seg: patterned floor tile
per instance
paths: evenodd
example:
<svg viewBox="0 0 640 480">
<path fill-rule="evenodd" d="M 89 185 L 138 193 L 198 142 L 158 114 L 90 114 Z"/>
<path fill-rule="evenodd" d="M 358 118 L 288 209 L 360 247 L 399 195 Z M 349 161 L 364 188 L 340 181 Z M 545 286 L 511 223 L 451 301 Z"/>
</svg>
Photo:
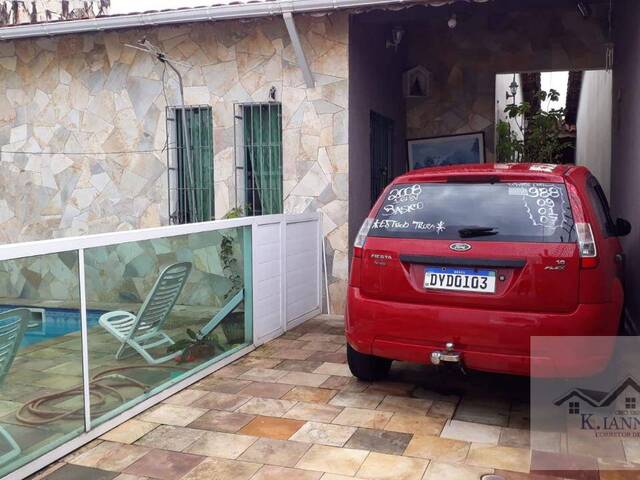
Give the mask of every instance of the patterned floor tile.
<svg viewBox="0 0 640 480">
<path fill-rule="evenodd" d="M 400 396 L 387 395 L 381 403 L 377 406 L 377 410 L 421 416 L 425 415 L 433 403 L 429 400 L 420 399 Z"/>
<path fill-rule="evenodd" d="M 204 431 L 197 441 L 183 451 L 190 453 L 219 458 L 232 459 L 236 459 L 248 448 L 257 441 L 256 437 L 247 435 L 208 431 Z"/>
<path fill-rule="evenodd" d="M 146 412 L 140 416 L 140 419 L 147 422 L 179 426 L 185 426 L 192 422 L 206 412 L 207 409 L 188 406 L 184 406 L 164 404 L 161 404 Z"/>
<path fill-rule="evenodd" d="M 239 392 L 240 394 L 257 397 L 279 399 L 283 397 L 286 393 L 290 391 L 293 387 L 289 385 L 275 383 L 261 382 L 253 382 Z"/>
<path fill-rule="evenodd" d="M 340 392 L 328 402 L 332 405 L 344 407 L 350 407 L 368 409 L 375 409 L 381 403 L 385 396 L 381 394 L 372 394 L 374 395 L 358 392 Z"/>
<path fill-rule="evenodd" d="M 501 428 L 496 426 L 455 420 L 451 420 L 444 425 L 441 437 L 471 442 L 497 445 L 499 441 L 501 432 Z"/>
<path fill-rule="evenodd" d="M 310 447 L 309 444 L 294 441 L 278 440 L 266 438 L 260 438 L 243 453 L 239 458 L 240 460 L 284 467 L 293 467 Z"/>
<path fill-rule="evenodd" d="M 453 464 L 431 461 L 423 478 L 425 480 L 476 480 L 480 479 L 482 475 L 494 473 L 494 469 L 488 468 L 474 467 L 456 464 Z"/>
<path fill-rule="evenodd" d="M 466 460 L 467 464 L 475 466 L 494 468 L 519 472 L 528 473 L 530 469 L 531 459 L 531 451 L 528 449 L 509 447 L 495 446 L 488 446 L 480 444 L 472 444 L 470 451 Z"/>
<path fill-rule="evenodd" d="M 72 459 L 70 463 L 87 467 L 91 467 L 111 471 L 120 472 L 148 453 L 149 449 L 142 446 L 124 444 L 108 442 L 102 442 L 94 448 Z"/>
<path fill-rule="evenodd" d="M 166 425 L 160 425 L 160 426 L 144 436 L 137 441 L 135 445 L 141 445 L 147 447 L 167 450 L 182 451 L 199 439 L 205 432 L 201 430 L 183 427 L 178 427 Z"/>
<path fill-rule="evenodd" d="M 390 420 L 385 426 L 385 430 L 406 433 L 424 435 L 440 435 L 445 423 L 445 419 L 427 416 L 422 416 L 410 415 L 395 413 Z"/>
<path fill-rule="evenodd" d="M 332 473 L 351 476 L 355 475 L 369 453 L 368 451 L 342 448 L 320 445 L 313 445 L 302 458 L 295 467 L 302 469 Z"/>
<path fill-rule="evenodd" d="M 198 389 L 231 394 L 235 394 L 250 384 L 252 382 L 248 380 L 242 380 L 214 377 L 210 376 L 197 383 L 194 387 Z"/>
<path fill-rule="evenodd" d="M 291 438 L 291 440 L 308 443 L 312 443 L 333 446 L 342 447 L 356 431 L 356 428 L 352 427 L 315 422 L 306 422 Z"/>
<path fill-rule="evenodd" d="M 273 417 L 258 416 L 242 428 L 238 433 L 248 435 L 284 440 L 288 439 L 298 430 L 304 425 L 305 421 Z"/>
<path fill-rule="evenodd" d="M 102 470 L 95 468 L 91 468 L 77 465 L 67 464 L 43 478 L 46 480 L 111 480 L 117 477 L 119 473 Z"/>
<path fill-rule="evenodd" d="M 210 409 L 230 411 L 234 411 L 251 399 L 251 397 L 244 395 L 232 394 L 220 392 L 211 392 L 209 393 L 193 403 L 192 406 L 206 409 Z"/>
<path fill-rule="evenodd" d="M 239 461 L 209 458 L 207 458 L 199 464 L 183 477 L 180 480 L 248 480 L 261 468 L 260 464 Z"/>
<path fill-rule="evenodd" d="M 186 406 L 190 405 L 194 402 L 208 393 L 206 390 L 186 389 L 164 400 L 163 403 L 175 405 L 181 405 Z"/>
<path fill-rule="evenodd" d="M 319 472 L 307 471 L 299 469 L 281 467 L 269 465 L 266 465 L 261 468 L 251 480 L 319 480 L 323 473 Z"/>
<path fill-rule="evenodd" d="M 295 371 L 312 373 L 324 363 L 320 361 L 304 360 L 283 360 L 278 366 L 278 370 Z"/>
<path fill-rule="evenodd" d="M 238 377 L 241 379 L 259 382 L 262 381 L 271 382 L 275 382 L 279 379 L 286 375 L 288 372 L 281 370 L 262 368 L 252 368 Z"/>
<path fill-rule="evenodd" d="M 178 452 L 174 452 L 165 450 L 152 450 L 127 468 L 124 473 L 155 478 L 162 480 L 174 480 L 180 478 L 193 469 L 205 459 L 205 457 Z"/>
<path fill-rule="evenodd" d="M 339 392 L 336 390 L 323 388 L 299 386 L 296 386 L 281 398 L 294 401 L 317 403 L 327 403 Z"/>
<path fill-rule="evenodd" d="M 237 412 L 247 414 L 275 417 L 281 417 L 296 404 L 296 402 L 269 398 L 253 398 L 237 409 Z"/>
<path fill-rule="evenodd" d="M 384 429 L 391 418 L 393 414 L 389 412 L 357 408 L 345 408 L 333 421 L 332 423 L 342 425 L 352 426 L 364 428 L 380 429 Z"/>
<path fill-rule="evenodd" d="M 324 383 L 329 377 L 328 375 L 317 374 L 311 373 L 291 371 L 287 373 L 282 377 L 277 380 L 278 383 L 301 386 L 318 387 Z"/>
<path fill-rule="evenodd" d="M 325 362 L 319 367 L 313 373 L 321 374 L 337 376 L 351 377 L 353 376 L 349 368 L 346 364 L 338 363 Z"/>
<path fill-rule="evenodd" d="M 372 452 L 366 459 L 358 471 L 357 476 L 364 479 L 379 480 L 421 480 L 429 462 L 428 460 L 391 455 L 376 452 Z"/>
<path fill-rule="evenodd" d="M 414 435 L 403 455 L 417 457 L 450 463 L 463 462 L 466 458 L 470 448 L 470 443 L 456 440 L 441 438 L 436 436 L 420 435 Z"/>
<path fill-rule="evenodd" d="M 135 419 L 131 419 L 122 424 L 110 431 L 99 437 L 104 440 L 115 442 L 131 444 L 158 426 L 158 424 L 143 421 Z"/>
<path fill-rule="evenodd" d="M 313 403 L 299 402 L 284 414 L 284 418 L 291 418 L 300 420 L 330 423 L 343 409 L 340 407 L 330 405 Z"/>
<path fill-rule="evenodd" d="M 241 413 L 215 410 L 211 410 L 198 418 L 193 422 L 188 425 L 191 428 L 216 431 L 234 433 L 238 431 L 248 423 L 255 418 L 255 416 Z"/>
<path fill-rule="evenodd" d="M 345 447 L 358 449 L 369 450 L 374 452 L 391 454 L 396 455 L 402 455 L 413 436 L 411 434 L 380 430 L 359 428 L 351 437 L 345 445 Z"/>
</svg>

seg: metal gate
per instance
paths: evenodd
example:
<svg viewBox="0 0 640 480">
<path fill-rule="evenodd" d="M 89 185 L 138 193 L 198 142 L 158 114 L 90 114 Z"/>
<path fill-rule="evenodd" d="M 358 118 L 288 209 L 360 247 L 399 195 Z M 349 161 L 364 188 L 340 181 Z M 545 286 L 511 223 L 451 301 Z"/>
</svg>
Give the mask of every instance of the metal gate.
<svg viewBox="0 0 640 480">
<path fill-rule="evenodd" d="M 371 168 L 371 205 L 373 205 L 391 179 L 391 166 L 393 151 L 393 137 L 394 121 L 371 110 L 370 115 L 370 146 Z"/>
</svg>

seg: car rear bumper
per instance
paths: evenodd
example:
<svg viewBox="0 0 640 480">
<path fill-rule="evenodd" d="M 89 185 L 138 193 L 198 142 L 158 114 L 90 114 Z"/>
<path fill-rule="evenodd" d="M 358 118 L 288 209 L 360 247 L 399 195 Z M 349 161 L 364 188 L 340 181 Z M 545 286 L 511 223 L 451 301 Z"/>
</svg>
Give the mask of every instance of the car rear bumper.
<svg viewBox="0 0 640 480">
<path fill-rule="evenodd" d="M 392 359 L 426 364 L 430 363 L 431 353 L 443 350 L 446 343 L 451 342 L 461 355 L 464 367 L 485 371 L 546 377 L 574 377 L 594 374 L 605 368 L 613 350 L 618 329 L 620 306 L 613 303 L 579 305 L 574 312 L 563 314 L 515 312 L 469 309 L 376 300 L 361 296 L 359 288 L 349 287 L 346 320 L 346 335 L 349 342 L 357 351 Z M 572 337 L 572 344 L 565 349 L 553 347 L 557 342 L 536 342 L 541 346 L 531 355 L 531 337 L 549 337 Z M 582 337 L 610 337 L 606 339 L 576 339 Z M 554 350 L 545 350 L 545 343 Z"/>
</svg>

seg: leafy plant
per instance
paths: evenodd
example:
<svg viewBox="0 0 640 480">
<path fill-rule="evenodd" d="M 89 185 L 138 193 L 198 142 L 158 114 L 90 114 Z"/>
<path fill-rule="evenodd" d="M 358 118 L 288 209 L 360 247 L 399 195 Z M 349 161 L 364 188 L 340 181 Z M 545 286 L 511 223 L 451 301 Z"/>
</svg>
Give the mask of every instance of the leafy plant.
<svg viewBox="0 0 640 480">
<path fill-rule="evenodd" d="M 167 353 L 181 352 L 178 363 L 185 363 L 195 361 L 204 358 L 213 358 L 224 350 L 220 344 L 217 336 L 211 335 L 200 338 L 191 328 L 186 330 L 188 338 L 179 340 L 167 349 Z"/>
<path fill-rule="evenodd" d="M 533 110 L 529 102 L 524 101 L 519 104 L 512 104 L 505 107 L 504 111 L 520 131 L 521 136 L 516 135 L 508 122 L 498 122 L 497 131 L 497 154 L 500 161 L 543 163 L 560 163 L 564 149 L 571 147 L 571 142 L 562 139 L 561 135 L 565 116 L 565 108 L 549 108 L 545 109 L 541 106 L 547 101 L 547 108 L 552 103 L 559 101 L 559 92 L 551 88 L 548 92 L 543 90 L 536 93 L 535 98 L 540 100 L 540 108 Z"/>
</svg>

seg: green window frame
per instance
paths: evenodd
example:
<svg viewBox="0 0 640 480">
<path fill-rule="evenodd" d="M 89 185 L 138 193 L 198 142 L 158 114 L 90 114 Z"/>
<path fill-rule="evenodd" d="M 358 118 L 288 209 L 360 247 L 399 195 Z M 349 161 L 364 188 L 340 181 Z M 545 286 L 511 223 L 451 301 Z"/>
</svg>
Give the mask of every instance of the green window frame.
<svg viewBox="0 0 640 480">
<path fill-rule="evenodd" d="M 168 107 L 167 112 L 167 131 L 169 186 L 169 217 L 172 224 L 192 223 L 213 220 L 215 216 L 213 126 L 211 106 L 188 106 L 186 107 Z"/>
<path fill-rule="evenodd" d="M 251 103 L 239 104 L 237 111 L 241 121 L 242 140 L 240 150 L 244 157 L 244 192 L 245 214 L 250 215 L 278 214 L 283 212 L 283 170 L 282 147 L 282 105 L 277 102 L 268 102 L 264 103 Z"/>
</svg>

